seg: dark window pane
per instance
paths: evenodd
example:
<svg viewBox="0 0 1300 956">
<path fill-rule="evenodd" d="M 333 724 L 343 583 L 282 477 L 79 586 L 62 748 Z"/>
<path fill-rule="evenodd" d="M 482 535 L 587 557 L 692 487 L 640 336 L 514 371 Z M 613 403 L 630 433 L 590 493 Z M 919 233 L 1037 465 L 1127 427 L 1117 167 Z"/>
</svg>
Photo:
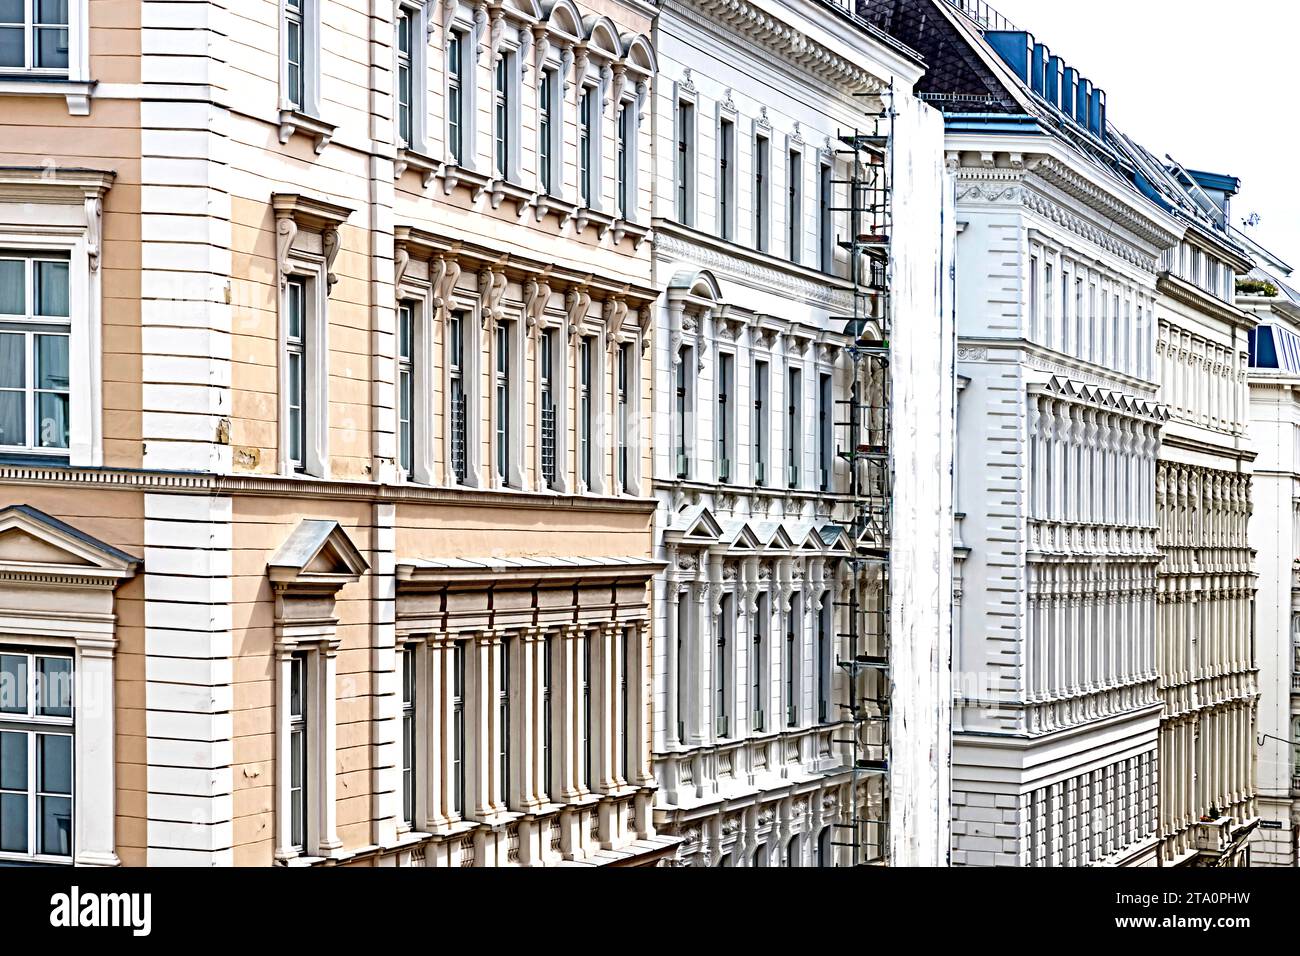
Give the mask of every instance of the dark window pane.
<svg viewBox="0 0 1300 956">
<path fill-rule="evenodd" d="M 0 0 L 0 23 L 17 24 L 21 24 L 24 19 L 24 0 Z"/>
<path fill-rule="evenodd" d="M 72 659 L 64 657 L 37 657 L 38 683 L 37 712 L 43 716 L 62 717 L 71 717 L 73 697 L 72 690 Z"/>
<path fill-rule="evenodd" d="M 37 0 L 36 15 L 36 22 L 43 24 L 60 24 L 65 25 L 69 24 L 68 9 L 68 0 Z"/>
<path fill-rule="evenodd" d="M 67 735 L 41 734 L 38 737 L 38 790 L 43 793 L 72 795 L 72 737 Z"/>
<path fill-rule="evenodd" d="M 25 263 L 21 260 L 0 260 L 0 313 L 14 315 L 25 315 Z M 0 29 L 0 65 L 9 65 L 4 61 L 5 31 Z"/>
<path fill-rule="evenodd" d="M 37 335 L 35 341 L 36 385 L 37 389 L 67 390 L 69 386 L 68 353 L 68 337 L 61 335 Z"/>
<path fill-rule="evenodd" d="M 0 66 L 21 68 L 25 67 L 24 56 L 24 32 L 22 28 L 0 28 Z"/>
<path fill-rule="evenodd" d="M 27 772 L 28 762 L 28 737 L 26 733 L 12 732 L 0 732 L 0 790 L 26 790 L 28 786 Z"/>
<path fill-rule="evenodd" d="M 24 417 L 24 399 L 22 393 L 0 391 L 0 446 L 6 445 L 21 446 L 26 444 L 26 433 Z"/>
<path fill-rule="evenodd" d="M 0 851 L 18 852 L 23 853 L 28 852 L 27 807 L 27 798 L 25 794 L 16 794 L 0 793 Z"/>
<path fill-rule="evenodd" d="M 68 857 L 71 853 L 72 815 L 72 800 L 68 797 L 39 797 L 40 809 L 38 843 L 41 853 Z"/>
<path fill-rule="evenodd" d="M 0 388 L 23 388 L 25 384 L 25 336 L 14 333 L 0 333 Z"/>
<path fill-rule="evenodd" d="M 68 418 L 69 400 L 66 394 L 43 393 L 38 396 L 38 406 L 37 410 L 39 431 L 39 448 L 69 448 L 69 427 Z"/>
<path fill-rule="evenodd" d="M 68 284 L 68 262 L 39 261 L 35 263 L 37 300 L 35 314 L 45 316 L 69 317 Z"/>
<path fill-rule="evenodd" d="M 36 28 L 36 66 L 48 69 L 68 69 L 68 30 L 61 28 Z"/>
<path fill-rule="evenodd" d="M 25 714 L 27 710 L 28 658 L 24 655 L 0 655 L 0 713 L 16 713 Z"/>
</svg>

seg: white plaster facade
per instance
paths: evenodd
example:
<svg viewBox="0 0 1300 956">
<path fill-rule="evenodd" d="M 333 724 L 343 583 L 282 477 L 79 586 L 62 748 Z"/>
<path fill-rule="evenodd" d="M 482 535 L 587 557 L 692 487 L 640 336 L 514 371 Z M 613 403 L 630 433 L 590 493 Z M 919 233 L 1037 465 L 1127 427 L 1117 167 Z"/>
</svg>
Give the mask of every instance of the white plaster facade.
<svg viewBox="0 0 1300 956">
<path fill-rule="evenodd" d="M 942 410 L 951 407 L 951 358 L 937 301 L 942 254 L 942 169 L 937 115 L 908 98 L 919 64 L 857 21 L 810 2 L 738 4 L 662 2 L 655 35 L 660 74 L 654 105 L 655 281 L 666 290 L 654 327 L 654 480 L 659 557 L 669 566 L 656 583 L 654 737 L 657 829 L 685 836 L 679 861 L 702 866 L 830 866 L 844 863 L 851 780 L 843 723 L 847 536 L 835 522 L 846 517 L 847 465 L 837 453 L 848 437 L 836 426 L 851 374 L 844 326 L 852 311 L 845 250 L 847 168 L 838 135 L 870 124 L 863 114 L 880 108 L 891 80 L 911 124 L 894 150 L 915 193 L 894 199 L 920 222 L 899 258 L 914 254 L 915 326 L 926 342 L 916 361 L 916 407 L 901 416 L 912 461 L 926 461 L 938 482 L 928 500 L 904 519 L 919 557 L 914 620 L 905 610 L 894 628 L 917 627 L 916 737 L 894 745 L 915 792 L 894 800 L 919 808 L 906 834 L 872 830 L 870 858 L 882 859 L 892 835 L 895 861 L 942 862 L 933 839 L 946 819 L 946 684 L 947 607 L 946 456 L 952 454 Z"/>
</svg>

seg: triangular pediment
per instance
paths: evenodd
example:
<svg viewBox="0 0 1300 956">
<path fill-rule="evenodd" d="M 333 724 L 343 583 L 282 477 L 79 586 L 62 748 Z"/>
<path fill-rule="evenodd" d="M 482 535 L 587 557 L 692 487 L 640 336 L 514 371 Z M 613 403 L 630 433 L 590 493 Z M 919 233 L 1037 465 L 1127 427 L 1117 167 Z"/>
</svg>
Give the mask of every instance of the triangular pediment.
<svg viewBox="0 0 1300 956">
<path fill-rule="evenodd" d="M 117 580 L 132 576 L 140 562 L 137 558 L 31 506 L 13 505 L 0 511 L 0 568 L 27 576 L 80 574 Z"/>
<path fill-rule="evenodd" d="M 273 581 L 280 583 L 296 583 L 340 586 L 357 580 L 368 570 L 368 563 L 337 521 L 325 519 L 304 519 L 292 532 L 268 563 L 268 573 Z"/>
</svg>

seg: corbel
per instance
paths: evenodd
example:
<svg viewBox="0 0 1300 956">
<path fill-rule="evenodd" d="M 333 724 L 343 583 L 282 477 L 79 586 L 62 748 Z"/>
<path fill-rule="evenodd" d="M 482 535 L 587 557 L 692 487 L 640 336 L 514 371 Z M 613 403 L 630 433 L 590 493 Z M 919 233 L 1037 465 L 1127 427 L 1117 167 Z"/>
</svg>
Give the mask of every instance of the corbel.
<svg viewBox="0 0 1300 956">
<path fill-rule="evenodd" d="M 540 333 L 543 323 L 543 319 L 552 291 L 548 281 L 550 270 L 549 266 L 540 277 L 530 277 L 525 284 L 525 312 L 528 332 L 530 336 L 536 338 Z"/>
<path fill-rule="evenodd" d="M 86 225 L 86 243 L 90 272 L 95 272 L 99 269 L 101 254 L 102 211 L 102 200 L 97 192 L 86 196 L 85 201 Z"/>
<path fill-rule="evenodd" d="M 290 263 L 290 253 L 299 228 L 291 215 L 280 215 L 277 222 L 277 261 L 281 289 L 286 288 L 288 278 L 292 271 Z"/>
<path fill-rule="evenodd" d="M 576 346 L 578 337 L 585 325 L 591 302 L 591 297 L 587 289 L 587 284 L 583 282 L 570 288 L 566 295 L 566 312 L 567 332 L 570 344 Z"/>
</svg>

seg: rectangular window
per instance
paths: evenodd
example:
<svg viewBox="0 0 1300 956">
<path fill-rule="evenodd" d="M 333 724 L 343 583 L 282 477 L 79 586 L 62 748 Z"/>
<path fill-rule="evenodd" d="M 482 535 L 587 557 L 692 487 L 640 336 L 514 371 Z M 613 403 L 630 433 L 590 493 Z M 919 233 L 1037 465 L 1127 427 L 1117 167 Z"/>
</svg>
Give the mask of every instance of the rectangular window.
<svg viewBox="0 0 1300 956">
<path fill-rule="evenodd" d="M 731 735 L 729 706 L 731 690 L 732 637 L 735 619 L 734 608 L 734 595 L 727 594 L 723 597 L 718 627 L 714 666 L 715 712 L 715 731 L 717 737 L 725 739 Z"/>
<path fill-rule="evenodd" d="M 289 712 L 289 738 L 290 762 L 289 785 L 290 820 L 290 846 L 301 853 L 308 843 L 308 807 L 307 684 L 307 654 L 297 653 L 292 656 L 290 663 Z"/>
<path fill-rule="evenodd" d="M 732 458 L 731 397 L 734 385 L 734 356 L 728 353 L 719 353 L 716 415 L 717 447 L 717 480 L 721 483 L 728 483 L 731 479 Z"/>
<path fill-rule="evenodd" d="M 402 724 L 402 784 L 403 820 L 409 827 L 414 827 L 415 815 L 417 754 L 416 747 L 416 648 L 407 646 L 401 652 L 402 704 L 401 718 Z"/>
<path fill-rule="evenodd" d="M 751 683 L 750 698 L 752 732 L 761 732 L 765 731 L 765 705 L 767 678 L 766 630 L 770 619 L 769 606 L 769 596 L 762 592 L 757 598 L 757 610 L 752 619 L 751 648 Z"/>
<path fill-rule="evenodd" d="M 415 394 L 414 377 L 415 303 L 407 301 L 400 303 L 398 310 L 398 439 L 399 465 L 404 474 L 410 475 L 413 467 L 414 453 L 413 411 Z"/>
<path fill-rule="evenodd" d="M 691 618 L 689 591 L 679 591 L 677 595 L 676 624 L 676 687 L 677 735 L 679 741 L 686 741 L 687 702 L 687 691 L 691 670 L 688 650 L 690 622 Z"/>
<path fill-rule="evenodd" d="M 587 791 L 595 792 L 595 741 L 593 733 L 592 668 L 592 643 L 590 635 L 585 635 L 580 639 L 579 654 L 579 669 L 580 735 L 578 752 L 582 763 L 582 774 L 581 779 Z"/>
<path fill-rule="evenodd" d="M 693 225 L 693 196 L 695 153 L 694 134 L 694 108 L 690 103 L 682 101 L 678 105 L 677 155 L 677 216 L 679 221 L 686 225 Z"/>
<path fill-rule="evenodd" d="M 542 72 L 538 90 L 538 133 L 539 177 L 541 189 L 544 193 L 554 192 L 553 168 L 553 133 L 554 129 L 553 114 L 556 83 L 554 70 L 547 69 Z"/>
<path fill-rule="evenodd" d="M 0 451 L 43 451 L 66 450 L 69 446 L 70 391 L 69 352 L 69 259 L 43 255 L 26 256 L 0 252 Z"/>
<path fill-rule="evenodd" d="M 462 484 L 466 482 L 467 468 L 467 402 L 465 384 L 464 349 L 463 332 L 465 321 L 464 313 L 453 313 L 449 318 L 447 326 L 447 367 L 450 410 L 450 446 L 449 450 L 452 472 L 456 481 Z"/>
<path fill-rule="evenodd" d="M 592 389 L 593 385 L 593 341 L 591 337 L 584 337 L 579 341 L 578 354 L 578 407 L 579 414 L 578 457 L 579 477 L 586 487 L 590 487 L 592 479 L 592 446 L 594 434 L 593 424 L 594 408 Z"/>
<path fill-rule="evenodd" d="M 510 410 L 510 323 L 499 321 L 496 332 L 495 399 L 496 460 L 496 474 L 501 485 L 508 485 L 510 478 L 511 415 Z"/>
<path fill-rule="evenodd" d="M 464 641 L 458 641 L 453 644 L 451 703 L 452 717 L 451 738 L 452 778 L 450 782 L 450 802 L 452 812 L 459 817 L 464 817 L 466 804 L 466 715 L 465 711 L 466 697 L 466 654 Z"/>
<path fill-rule="evenodd" d="M 1039 325 L 1038 279 L 1039 263 L 1037 256 L 1031 256 L 1029 266 L 1029 316 L 1030 336 L 1037 340 L 1040 334 Z"/>
<path fill-rule="evenodd" d="M 834 427 L 833 378 L 831 374 L 821 374 L 819 380 L 818 403 L 818 433 L 819 487 L 822 491 L 830 491 L 833 470 L 833 431 Z"/>
<path fill-rule="evenodd" d="M 616 128 L 616 190 L 618 215 L 625 220 L 635 219 L 635 201 L 630 192 L 632 188 L 632 174 L 631 165 L 634 160 L 632 152 L 632 121 L 636 111 L 626 103 L 619 107 Z"/>
<path fill-rule="evenodd" d="M 768 420 L 767 401 L 769 389 L 768 362 L 756 359 L 754 366 L 753 397 L 753 428 L 754 484 L 761 487 L 766 484 L 767 451 L 768 447 Z"/>
<path fill-rule="evenodd" d="M 543 640 L 543 661 L 540 694 L 542 709 L 542 720 L 541 761 L 543 772 L 543 799 L 548 796 L 553 784 L 552 736 L 553 732 L 553 706 L 552 702 L 553 670 L 553 638 L 549 634 Z"/>
<path fill-rule="evenodd" d="M 557 455 L 557 416 L 554 386 L 555 334 L 553 330 L 547 329 L 542 332 L 539 341 L 539 352 L 538 357 L 541 398 L 541 416 L 542 472 L 547 488 L 555 488 L 557 479 L 556 461 Z"/>
<path fill-rule="evenodd" d="M 465 36 L 461 31 L 451 31 L 447 43 L 447 151 L 455 164 L 463 164 L 462 156 L 464 133 L 464 122 L 466 113 L 465 90 L 463 71 Z"/>
<path fill-rule="evenodd" d="M 67 73 L 69 66 L 69 0 L 0 0 L 0 69 Z"/>
<path fill-rule="evenodd" d="M 788 182 L 787 187 L 788 195 L 787 206 L 788 228 L 787 242 L 790 260 L 798 264 L 801 260 L 803 231 L 802 214 L 802 156 L 798 151 L 790 150 L 788 160 Z"/>
<path fill-rule="evenodd" d="M 396 92 L 398 121 L 398 136 L 403 144 L 412 144 L 413 109 L 413 79 L 411 10 L 399 7 L 397 14 L 396 31 L 397 61 Z"/>
<path fill-rule="evenodd" d="M 307 399 L 307 338 L 306 305 L 307 282 L 299 277 L 291 277 L 286 284 L 286 340 L 287 388 L 286 405 L 288 428 L 288 458 L 292 468 L 300 473 L 306 469 L 306 445 L 308 408 Z"/>
<path fill-rule="evenodd" d="M 513 53 L 503 52 L 497 62 L 494 74 L 494 155 L 498 175 L 504 179 L 510 179 L 513 173 L 511 166 L 511 80 L 513 69 Z"/>
<path fill-rule="evenodd" d="M 733 227 L 735 179 L 734 148 L 734 124 L 726 119 L 721 119 L 719 127 L 718 155 L 719 159 L 718 179 L 719 207 L 719 236 L 727 241 L 732 239 Z"/>
<path fill-rule="evenodd" d="M 582 90 L 579 106 L 578 140 L 579 190 L 581 204 L 588 207 L 592 205 L 592 185 L 594 165 L 593 145 L 594 135 L 598 129 L 598 117 L 596 105 L 596 91 L 594 87 L 586 86 Z"/>
<path fill-rule="evenodd" d="M 620 654 L 621 666 L 619 676 L 619 778 L 626 783 L 629 779 L 632 764 L 631 755 L 632 738 L 630 719 L 631 715 L 630 702 L 630 652 L 633 632 L 632 628 L 623 628 L 620 637 Z"/>
<path fill-rule="evenodd" d="M 286 68 L 286 95 L 290 109 L 303 110 L 305 106 L 306 72 L 308 68 L 307 57 L 305 4 L 313 0 L 284 0 L 284 26 L 283 37 Z"/>
<path fill-rule="evenodd" d="M 757 250 L 763 252 L 768 251 L 769 241 L 769 216 L 768 212 L 770 204 L 769 187 L 770 161 L 769 139 L 760 135 L 755 137 L 753 198 L 754 212 L 754 243 Z"/>
<path fill-rule="evenodd" d="M 630 493 L 630 460 L 632 452 L 630 444 L 632 420 L 629 413 L 630 401 L 632 354 L 632 346 L 626 343 L 619 345 L 617 355 L 616 403 L 617 453 L 617 480 L 620 491 L 624 493 Z"/>
<path fill-rule="evenodd" d="M 818 244 L 820 256 L 820 270 L 830 274 L 834 269 L 835 244 L 834 221 L 834 187 L 832 166 L 824 163 L 819 167 L 819 203 Z"/>
<path fill-rule="evenodd" d="M 798 656 L 801 649 L 801 643 L 799 631 L 802 620 L 802 596 L 796 593 L 791 598 L 790 610 L 787 616 L 786 643 L 784 658 L 784 673 L 786 721 L 788 727 L 796 727 L 799 723 L 798 678 Z"/>
<path fill-rule="evenodd" d="M 511 639 L 504 636 L 496 646 L 497 706 L 498 736 L 498 788 L 497 795 L 500 806 L 508 808 L 510 803 L 511 782 L 510 767 L 511 739 L 510 684 L 510 661 Z"/>
<path fill-rule="evenodd" d="M 832 623 L 833 604 L 831 595 L 828 591 L 824 596 L 818 620 L 818 723 L 827 723 L 831 721 L 832 706 L 831 702 L 834 655 Z"/>
<path fill-rule="evenodd" d="M 1045 279 L 1044 283 L 1045 295 L 1045 305 L 1043 323 L 1045 332 L 1044 337 L 1044 344 L 1050 346 L 1055 345 L 1052 341 L 1055 316 L 1054 311 L 1054 283 L 1053 278 L 1054 272 L 1052 264 L 1048 263 L 1045 267 Z"/>
<path fill-rule="evenodd" d="M 73 854 L 73 723 L 73 660 L 72 655 L 5 649 L 0 654 L 0 860 L 42 860 L 52 862 L 69 862 Z"/>
<path fill-rule="evenodd" d="M 677 479 L 687 479 L 690 475 L 690 461 L 688 439 L 689 421 L 691 413 L 690 376 L 690 368 L 694 363 L 693 349 L 684 346 L 681 351 L 681 359 L 678 365 L 676 375 L 675 406 L 676 472 Z"/>
<path fill-rule="evenodd" d="M 802 454 L 802 379 L 800 370 L 792 368 L 789 372 L 788 382 L 787 437 L 787 475 L 789 488 L 800 487 Z"/>
</svg>

